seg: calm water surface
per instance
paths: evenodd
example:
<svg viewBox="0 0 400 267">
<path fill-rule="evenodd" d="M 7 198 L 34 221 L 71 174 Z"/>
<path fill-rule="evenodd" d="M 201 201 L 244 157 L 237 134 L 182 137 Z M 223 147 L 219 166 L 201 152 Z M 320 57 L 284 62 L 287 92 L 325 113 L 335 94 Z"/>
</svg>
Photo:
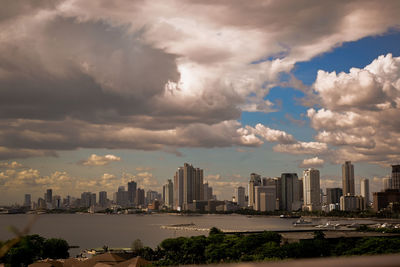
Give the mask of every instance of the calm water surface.
<svg viewBox="0 0 400 267">
<path fill-rule="evenodd" d="M 207 235 L 208 231 L 178 230 L 162 229 L 161 225 L 182 224 L 194 223 L 197 228 L 210 228 L 214 226 L 224 230 L 280 230 L 293 229 L 292 223 L 296 219 L 281 219 L 278 217 L 233 215 L 216 215 L 184 216 L 165 214 L 139 215 L 113 215 L 91 214 L 43 214 L 39 215 L 30 232 L 32 234 L 38 234 L 47 238 L 57 237 L 67 240 L 70 245 L 77 245 L 81 248 L 69 250 L 71 255 L 76 255 L 81 250 L 87 248 L 94 248 L 106 245 L 110 247 L 129 247 L 134 240 L 138 238 L 146 245 L 151 247 L 155 247 L 163 240 L 170 237 L 201 235 Z M 7 228 L 11 225 L 23 230 L 30 219 L 32 215 L 19 214 L 17 215 L 0 215 L 0 240 L 6 240 L 14 236 Z M 312 219 L 316 223 L 323 223 L 329 220 L 321 217 L 321 219 Z M 372 222 L 368 220 L 362 220 L 366 222 Z"/>
</svg>

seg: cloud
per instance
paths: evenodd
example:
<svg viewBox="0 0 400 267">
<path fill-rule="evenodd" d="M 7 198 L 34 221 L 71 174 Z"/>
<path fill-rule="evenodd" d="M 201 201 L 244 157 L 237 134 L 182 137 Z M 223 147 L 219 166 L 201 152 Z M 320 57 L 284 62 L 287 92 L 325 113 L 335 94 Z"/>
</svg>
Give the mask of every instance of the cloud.
<svg viewBox="0 0 400 267">
<path fill-rule="evenodd" d="M 315 137 L 317 141 L 333 146 L 333 149 L 328 157 L 330 161 L 335 163 L 347 160 L 369 162 L 387 166 L 396 161 L 400 155 L 399 135 L 400 125 L 399 121 L 400 113 L 400 57 L 394 57 L 390 54 L 377 57 L 373 62 L 362 69 L 352 67 L 348 73 L 343 72 L 339 74 L 320 71 L 314 84 L 316 95 L 320 98 L 321 108 L 317 110 L 312 108 L 307 111 L 311 126 L 318 131 Z"/>
<path fill-rule="evenodd" d="M 292 154 L 322 154 L 328 152 L 328 147 L 326 143 L 316 142 L 296 142 L 298 143 L 290 144 L 277 144 L 277 145 L 273 147 L 273 150 L 277 152 Z"/>
<path fill-rule="evenodd" d="M 0 168 L 15 169 L 24 167 L 23 166 L 22 164 L 15 161 L 11 162 L 6 162 L 0 163 Z"/>
<path fill-rule="evenodd" d="M 86 160 L 81 162 L 82 165 L 89 166 L 102 166 L 110 164 L 111 162 L 120 161 L 121 161 L 121 158 L 114 155 L 108 154 L 110 155 L 101 156 L 94 154 L 93 154 Z"/>
<path fill-rule="evenodd" d="M 318 167 L 322 167 L 324 164 L 324 160 L 319 158 L 320 157 L 314 157 L 312 158 L 304 159 L 300 165 L 299 163 L 299 167 L 302 168 Z"/>
<path fill-rule="evenodd" d="M 339 46 L 343 43 L 385 33 L 388 29 L 399 26 L 398 16 L 400 5 L 397 1 L 356 1 L 338 2 L 300 1 L 294 4 L 290 1 L 263 2 L 221 1 L 212 2 L 173 0 L 168 5 L 155 1 L 137 1 L 117 0 L 112 4 L 101 1 L 66 0 L 54 1 L 39 0 L 32 4 L 25 1 L 13 1 L 0 11 L 0 149 L 0 159 L 9 159 L 39 156 L 57 156 L 56 151 L 83 148 L 131 149 L 168 151 L 178 155 L 180 147 L 198 147 L 261 146 L 264 140 L 278 143 L 278 150 L 310 148 L 295 141 L 292 136 L 268 127 L 257 129 L 258 135 L 238 122 L 242 112 L 272 112 L 276 106 L 267 98 L 270 89 L 281 84 L 281 74 L 291 72 L 297 62 L 303 62 Z M 314 89 L 321 98 L 326 110 L 341 112 L 353 105 L 367 107 L 368 112 L 385 109 L 395 103 L 385 101 L 396 92 L 396 63 L 391 71 L 390 59 L 385 58 L 386 64 L 373 64 L 363 70 L 355 70 L 348 74 L 319 73 Z M 332 87 L 345 88 L 361 86 L 365 92 L 359 100 L 354 100 L 355 90 L 350 90 L 347 98 L 336 94 Z M 374 89 L 384 84 L 387 95 Z M 381 82 L 378 76 L 386 81 L 393 80 L 392 84 Z M 393 112 L 387 118 L 399 115 Z"/>
<path fill-rule="evenodd" d="M 279 130 L 272 129 L 263 125 L 259 123 L 255 126 L 255 129 L 251 128 L 254 133 L 262 137 L 266 140 L 270 142 L 277 142 L 283 144 L 292 144 L 296 142 L 295 138 L 290 134 L 287 134 L 286 132 Z"/>
</svg>

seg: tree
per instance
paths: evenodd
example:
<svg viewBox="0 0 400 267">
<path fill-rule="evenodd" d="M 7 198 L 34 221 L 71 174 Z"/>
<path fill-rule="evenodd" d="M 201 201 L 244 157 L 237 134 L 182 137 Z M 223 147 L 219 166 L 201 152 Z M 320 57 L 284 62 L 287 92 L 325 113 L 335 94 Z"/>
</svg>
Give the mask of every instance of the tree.
<svg viewBox="0 0 400 267">
<path fill-rule="evenodd" d="M 69 246 L 66 240 L 62 239 L 54 238 L 50 238 L 52 239 L 48 239 L 44 242 L 43 249 L 43 257 L 45 258 L 58 259 L 64 259 L 69 257 L 69 252 L 68 254 Z"/>
<path fill-rule="evenodd" d="M 134 240 L 131 246 L 132 250 L 136 253 L 140 250 L 143 249 L 143 244 L 141 240 L 139 239 L 135 239 L 137 240 Z"/>
</svg>

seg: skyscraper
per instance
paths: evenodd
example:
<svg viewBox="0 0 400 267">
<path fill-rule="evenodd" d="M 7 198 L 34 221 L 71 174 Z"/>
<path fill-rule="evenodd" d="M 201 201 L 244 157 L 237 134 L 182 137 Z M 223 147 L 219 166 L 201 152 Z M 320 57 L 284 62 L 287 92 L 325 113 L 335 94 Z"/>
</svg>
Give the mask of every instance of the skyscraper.
<svg viewBox="0 0 400 267">
<path fill-rule="evenodd" d="M 48 189 L 46 190 L 45 199 L 46 203 L 52 203 L 52 189 Z"/>
<path fill-rule="evenodd" d="M 168 179 L 166 186 L 165 184 L 164 187 L 165 188 L 164 197 L 165 204 L 168 208 L 172 208 L 173 207 L 174 199 L 173 184 L 171 179 Z"/>
<path fill-rule="evenodd" d="M 174 191 L 173 189 L 174 195 L 174 209 L 178 210 L 181 209 L 182 209 L 183 203 L 183 179 L 184 175 L 183 168 L 181 167 L 179 167 L 176 172 L 174 178 Z"/>
<path fill-rule="evenodd" d="M 255 173 L 251 173 L 250 176 L 250 178 L 248 192 L 249 199 L 248 204 L 249 207 L 253 207 L 254 209 L 255 203 L 255 186 L 260 186 L 262 185 L 261 176 Z"/>
<path fill-rule="evenodd" d="M 131 181 L 129 182 L 128 183 L 128 198 L 131 206 L 132 204 L 132 207 L 135 203 L 135 200 L 137 187 L 137 183 L 135 181 Z"/>
<path fill-rule="evenodd" d="M 137 205 L 144 205 L 145 199 L 145 194 L 144 189 L 138 188 L 136 193 L 136 197 L 135 202 Z"/>
<path fill-rule="evenodd" d="M 322 209 L 321 208 L 321 204 L 320 199 L 321 201 L 320 192 L 320 175 L 319 170 L 314 169 L 310 168 L 311 169 L 304 170 L 303 175 L 303 209 L 311 211 L 318 210 Z"/>
<path fill-rule="evenodd" d="M 364 197 L 364 202 L 367 208 L 369 206 L 370 200 L 369 180 L 366 178 L 362 178 L 360 182 L 360 187 L 361 196 Z"/>
<path fill-rule="evenodd" d="M 239 207 L 244 207 L 245 205 L 245 188 L 240 186 L 240 187 L 235 188 L 235 198 Z"/>
<path fill-rule="evenodd" d="M 392 171 L 391 175 L 392 183 L 392 189 L 400 189 L 400 165 L 392 165 Z"/>
<path fill-rule="evenodd" d="M 281 198 L 282 196 L 281 203 L 282 209 L 285 210 L 290 211 L 299 209 L 301 205 L 299 193 L 299 187 L 298 185 L 299 181 L 298 177 L 296 173 L 282 173 L 281 178 Z"/>
<path fill-rule="evenodd" d="M 31 194 L 25 194 L 24 198 L 24 202 L 23 206 L 27 207 L 31 207 Z"/>
<path fill-rule="evenodd" d="M 327 199 L 327 204 L 339 204 L 340 202 L 340 198 L 343 194 L 342 188 L 328 188 L 326 189 Z"/>
<path fill-rule="evenodd" d="M 383 178 L 383 190 L 392 189 L 392 178 L 390 177 L 387 177 Z"/>
<path fill-rule="evenodd" d="M 351 165 L 351 161 L 346 161 L 342 166 L 342 179 L 343 195 L 351 195 L 351 196 L 355 195 L 354 180 L 354 167 L 352 163 Z"/>
<path fill-rule="evenodd" d="M 99 205 L 102 207 L 106 207 L 107 205 L 107 193 L 106 191 L 103 191 L 99 192 Z"/>
<path fill-rule="evenodd" d="M 265 186 L 255 186 L 254 190 L 255 194 L 255 202 L 254 209 L 258 211 L 274 211 L 276 208 L 276 189 L 275 185 L 267 185 Z"/>
</svg>

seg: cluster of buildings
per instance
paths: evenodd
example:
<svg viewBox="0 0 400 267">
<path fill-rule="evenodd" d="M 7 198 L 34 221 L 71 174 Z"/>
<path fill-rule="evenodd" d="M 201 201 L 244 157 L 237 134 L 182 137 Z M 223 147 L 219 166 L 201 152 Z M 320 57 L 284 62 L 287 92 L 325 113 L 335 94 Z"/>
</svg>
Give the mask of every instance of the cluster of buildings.
<svg viewBox="0 0 400 267">
<path fill-rule="evenodd" d="M 277 210 L 290 211 L 302 210 L 311 211 L 315 211 L 322 210 L 328 212 L 334 210 L 352 211 L 361 210 L 365 210 L 369 205 L 369 180 L 365 178 L 360 180 L 361 188 L 361 195 L 355 195 L 354 166 L 349 160 L 342 165 L 342 188 L 326 188 L 326 195 L 320 187 L 320 172 L 316 169 L 310 168 L 303 171 L 303 176 L 299 178 L 296 173 L 282 173 L 281 177 L 269 178 L 262 178 L 259 174 L 251 173 L 248 189 L 248 198 L 247 206 L 252 209 L 259 211 L 273 211 Z M 246 206 L 246 198 L 244 198 L 244 188 L 240 187 L 235 190 L 235 198 L 240 206 Z"/>
<path fill-rule="evenodd" d="M 365 178 L 360 179 L 360 195 L 355 194 L 354 166 L 349 160 L 342 165 L 342 188 L 327 188 L 324 193 L 320 186 L 320 174 L 319 170 L 312 168 L 304 170 L 302 177 L 298 177 L 296 173 L 282 173 L 280 177 L 262 177 L 258 174 L 251 173 L 247 190 L 242 186 L 235 188 L 235 192 L 232 200 L 218 201 L 213 193 L 213 189 L 204 180 L 204 170 L 187 163 L 177 169 L 173 179 L 168 179 L 160 194 L 155 191 L 138 188 L 135 181 L 128 182 L 127 187 L 119 186 L 117 191 L 113 195 L 113 200 L 108 199 L 107 192 L 102 191 L 97 194 L 90 192 L 82 192 L 81 198 L 67 197 L 62 199 L 59 195 L 53 195 L 52 189 L 47 189 L 43 198 L 39 198 L 37 202 L 32 202 L 30 193 L 25 195 L 24 206 L 33 209 L 53 209 L 86 208 L 93 212 L 110 208 L 114 209 L 123 208 L 146 208 L 152 210 L 168 209 L 168 210 L 209 212 L 218 211 L 228 211 L 245 208 L 261 211 L 295 211 L 299 210 L 314 211 L 323 211 L 327 212 L 335 210 L 350 211 L 358 211 L 365 210 L 372 206 L 375 211 L 388 209 L 400 211 L 400 165 L 392 165 L 392 172 L 391 177 L 383 179 L 384 189 L 380 192 L 373 192 L 373 203 L 370 202 L 369 180 Z"/>
</svg>

